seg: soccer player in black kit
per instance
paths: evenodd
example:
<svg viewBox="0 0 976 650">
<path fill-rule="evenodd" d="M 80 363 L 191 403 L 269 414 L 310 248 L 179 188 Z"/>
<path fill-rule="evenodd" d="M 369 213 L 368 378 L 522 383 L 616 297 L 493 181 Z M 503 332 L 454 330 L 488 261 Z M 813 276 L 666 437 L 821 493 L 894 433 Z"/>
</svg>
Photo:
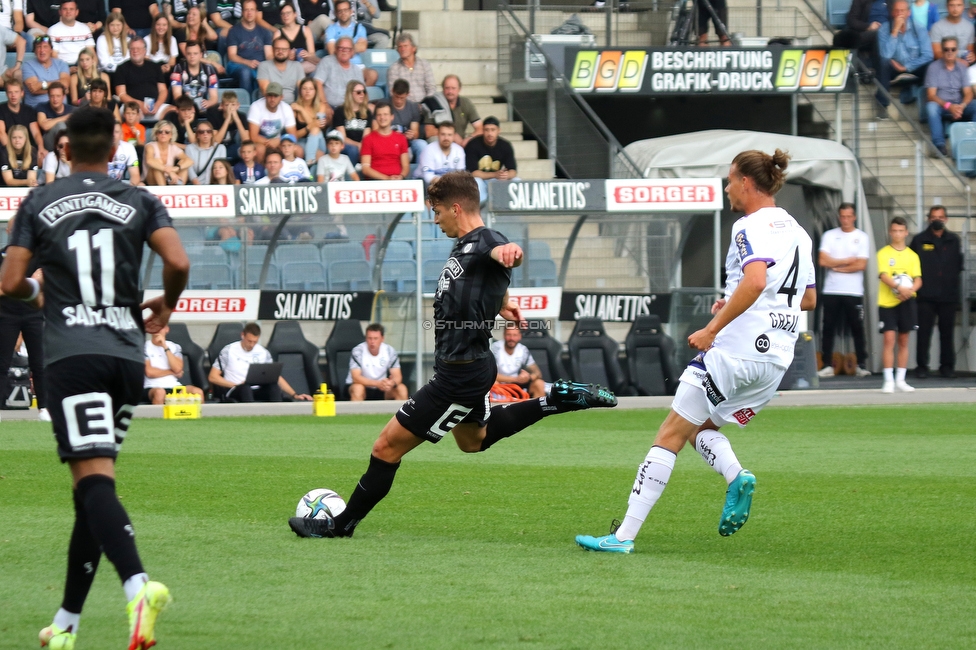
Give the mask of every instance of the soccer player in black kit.
<svg viewBox="0 0 976 650">
<path fill-rule="evenodd" d="M 0 288 L 5 296 L 43 305 L 46 322 L 44 334 L 45 362 L 49 406 L 60 459 L 69 464 L 73 482 L 75 522 L 69 544 L 67 576 L 63 601 L 51 624 L 40 632 L 41 645 L 57 650 L 74 649 L 82 609 L 103 552 L 116 568 L 126 594 L 130 628 L 129 650 L 143 650 L 155 645 L 154 630 L 157 615 L 171 598 L 165 585 L 148 580 L 136 548 L 131 522 L 115 493 L 115 461 L 143 387 L 145 331 L 156 332 L 167 323 L 187 280 L 189 262 L 162 202 L 149 193 L 107 177 L 108 164 L 115 154 L 113 114 L 103 109 L 86 108 L 73 113 L 67 121 L 68 143 L 66 154 L 72 165 L 71 176 L 32 191 L 19 208 L 0 276 Z M 138 273 L 145 242 L 163 259 L 164 295 L 141 306 Z M 24 277 L 33 259 L 42 273 Z M 153 312 L 144 324 L 141 313 L 145 307 Z"/>
<path fill-rule="evenodd" d="M 425 441 L 435 443 L 452 433 L 460 450 L 470 453 L 481 452 L 549 415 L 593 407 L 613 407 L 618 402 L 612 392 L 600 386 L 557 381 L 546 397 L 491 407 L 488 394 L 497 376 L 496 362 L 490 350 L 489 324 L 499 315 L 508 321 L 522 322 L 519 306 L 507 298 L 512 268 L 521 265 L 523 250 L 500 233 L 485 227 L 481 217 L 479 189 L 469 172 L 450 172 L 437 179 L 428 189 L 428 200 L 434 213 L 435 221 L 447 236 L 458 239 L 440 276 L 434 301 L 435 372 L 430 381 L 399 409 L 374 444 L 368 468 L 355 488 L 344 511 L 334 518 L 314 519 L 294 517 L 288 521 L 293 531 L 301 537 L 352 537 L 357 525 L 389 491 L 403 456 Z"/>
</svg>

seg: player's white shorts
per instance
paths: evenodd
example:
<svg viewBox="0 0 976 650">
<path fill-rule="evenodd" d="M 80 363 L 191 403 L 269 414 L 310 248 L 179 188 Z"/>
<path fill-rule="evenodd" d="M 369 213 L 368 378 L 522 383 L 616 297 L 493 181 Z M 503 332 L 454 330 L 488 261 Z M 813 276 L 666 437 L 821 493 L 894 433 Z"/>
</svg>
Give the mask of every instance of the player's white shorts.
<svg viewBox="0 0 976 650">
<path fill-rule="evenodd" d="M 743 428 L 773 397 L 787 369 L 769 363 L 735 358 L 716 347 L 695 357 L 680 377 L 679 385 L 671 408 L 687 421 L 700 425 L 709 419 L 718 426 L 735 423 Z"/>
</svg>

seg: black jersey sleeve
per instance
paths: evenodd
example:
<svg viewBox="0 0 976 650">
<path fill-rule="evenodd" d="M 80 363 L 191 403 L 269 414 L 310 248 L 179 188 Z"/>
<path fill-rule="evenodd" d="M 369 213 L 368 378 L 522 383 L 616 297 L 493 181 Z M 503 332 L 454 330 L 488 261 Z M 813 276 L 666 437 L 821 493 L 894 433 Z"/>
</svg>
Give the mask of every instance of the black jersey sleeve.
<svg viewBox="0 0 976 650">
<path fill-rule="evenodd" d="M 492 250 L 497 247 L 510 243 L 506 236 L 499 232 L 491 229 L 485 228 L 483 236 L 479 243 L 482 250 L 483 254 L 490 256 Z M 497 263 L 493 260 L 489 260 L 492 262 Z"/>
<path fill-rule="evenodd" d="M 163 205 L 159 198 L 144 190 L 139 190 L 143 192 L 147 217 L 145 221 L 145 237 L 147 242 L 154 231 L 164 227 L 173 227 L 172 219 Z"/>
</svg>

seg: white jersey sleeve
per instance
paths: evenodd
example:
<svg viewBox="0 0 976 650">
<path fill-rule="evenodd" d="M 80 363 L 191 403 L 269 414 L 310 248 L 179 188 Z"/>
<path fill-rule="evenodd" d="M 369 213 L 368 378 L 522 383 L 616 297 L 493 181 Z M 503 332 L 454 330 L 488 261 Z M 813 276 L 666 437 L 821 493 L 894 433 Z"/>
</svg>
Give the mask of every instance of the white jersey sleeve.
<svg viewBox="0 0 976 650">
<path fill-rule="evenodd" d="M 769 362 L 786 369 L 792 362 L 804 290 L 815 285 L 815 272 L 812 255 L 812 240 L 792 216 L 780 208 L 764 208 L 738 220 L 733 227 L 731 244 L 726 261 L 727 278 L 726 297 L 731 296 L 743 276 L 745 266 L 755 263 L 764 264 L 766 268 L 766 287 L 753 305 L 724 328 L 713 343 L 735 357 Z"/>
</svg>

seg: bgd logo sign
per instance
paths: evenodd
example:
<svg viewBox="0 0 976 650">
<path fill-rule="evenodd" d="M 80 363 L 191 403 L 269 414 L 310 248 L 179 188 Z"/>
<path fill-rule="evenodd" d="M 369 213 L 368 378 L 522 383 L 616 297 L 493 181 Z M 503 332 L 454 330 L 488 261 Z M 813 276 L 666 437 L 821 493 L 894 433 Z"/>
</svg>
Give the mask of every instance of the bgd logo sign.
<svg viewBox="0 0 976 650">
<path fill-rule="evenodd" d="M 642 87 L 648 56 L 645 51 L 580 51 L 577 56 L 570 83 L 574 89 L 584 92 L 594 91 L 601 92 L 610 92 L 614 91 L 631 92 L 639 91 Z"/>
</svg>

